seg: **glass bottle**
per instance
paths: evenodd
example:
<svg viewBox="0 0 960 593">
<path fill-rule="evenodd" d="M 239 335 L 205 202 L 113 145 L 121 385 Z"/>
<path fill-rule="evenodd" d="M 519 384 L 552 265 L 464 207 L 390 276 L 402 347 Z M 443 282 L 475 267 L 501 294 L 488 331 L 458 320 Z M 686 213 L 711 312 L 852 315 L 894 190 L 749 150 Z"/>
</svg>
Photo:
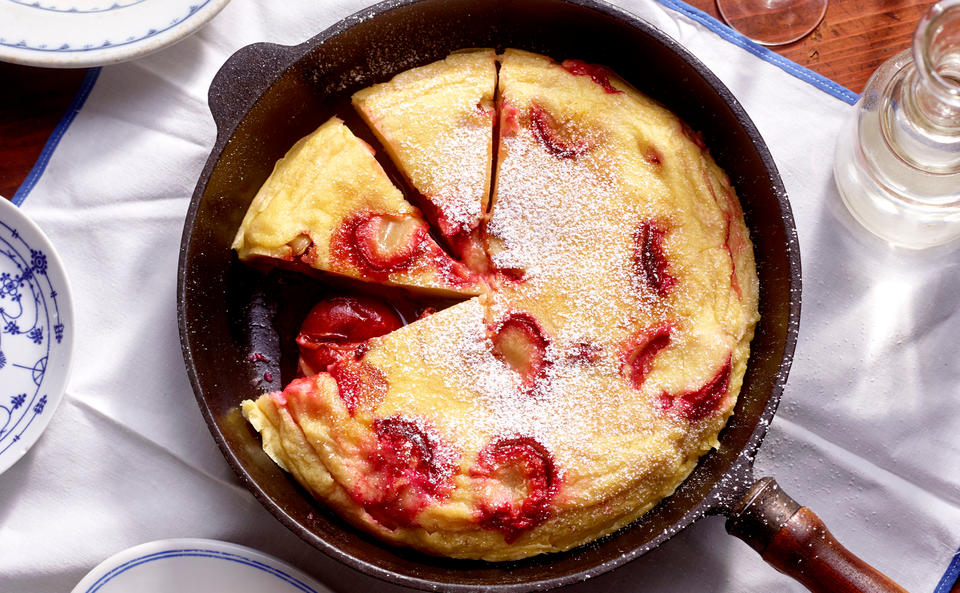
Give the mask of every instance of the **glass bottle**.
<svg viewBox="0 0 960 593">
<path fill-rule="evenodd" d="M 838 140 L 834 174 L 841 196 L 850 213 L 866 228 L 895 245 L 918 249 L 944 244 L 960 237 L 960 0 L 943 0 L 930 8 L 922 18 L 913 39 L 912 47 L 887 61 L 871 77 L 857 104 L 856 116 Z"/>
</svg>

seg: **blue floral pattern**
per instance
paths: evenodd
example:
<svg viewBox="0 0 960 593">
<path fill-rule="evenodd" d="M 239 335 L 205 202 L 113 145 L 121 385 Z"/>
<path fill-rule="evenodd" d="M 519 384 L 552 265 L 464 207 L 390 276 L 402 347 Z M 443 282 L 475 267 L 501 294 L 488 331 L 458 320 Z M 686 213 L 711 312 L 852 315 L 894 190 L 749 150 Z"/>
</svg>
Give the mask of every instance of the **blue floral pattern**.
<svg viewBox="0 0 960 593">
<path fill-rule="evenodd" d="M 108 12 L 125 8 L 138 4 L 145 0 L 129 0 L 125 1 L 105 2 L 101 6 L 87 7 L 79 7 L 71 5 L 67 7 L 58 6 L 50 2 L 42 2 L 35 0 L 8 0 L 9 2 L 45 11 L 71 13 L 85 13 Z"/>
<path fill-rule="evenodd" d="M 28 244 L 18 229 L 0 219 L 0 455 L 21 439 L 25 431 L 47 411 L 49 398 L 45 383 L 47 362 L 55 345 L 61 344 L 68 328 L 62 317 L 58 294 L 48 275 L 48 257 L 44 250 Z"/>
</svg>

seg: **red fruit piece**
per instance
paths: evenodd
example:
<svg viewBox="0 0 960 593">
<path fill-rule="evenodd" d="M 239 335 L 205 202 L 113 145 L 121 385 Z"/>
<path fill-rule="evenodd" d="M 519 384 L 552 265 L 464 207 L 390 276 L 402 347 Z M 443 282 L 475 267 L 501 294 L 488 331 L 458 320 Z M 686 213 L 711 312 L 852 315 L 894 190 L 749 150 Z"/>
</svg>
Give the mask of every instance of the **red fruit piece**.
<svg viewBox="0 0 960 593">
<path fill-rule="evenodd" d="M 368 455 L 370 470 L 354 492 L 353 497 L 375 520 L 388 529 L 413 526 L 417 514 L 430 503 L 447 496 L 452 489 L 452 476 L 456 467 L 456 454 L 449 446 L 445 445 L 435 431 L 423 423 L 399 416 L 374 420 L 374 433 L 377 441 L 376 449 Z"/>
<path fill-rule="evenodd" d="M 486 483 L 485 498 L 480 502 L 476 520 L 483 528 L 500 531 L 507 543 L 512 543 L 526 531 L 540 525 L 550 517 L 550 503 L 560 488 L 560 478 L 552 455 L 532 437 L 520 436 L 492 441 L 480 451 L 476 465 L 471 472 L 473 476 L 492 480 Z"/>
<path fill-rule="evenodd" d="M 484 118 L 493 118 L 496 114 L 496 110 L 491 101 L 482 101 L 475 104 L 475 109 L 477 114 Z"/>
<path fill-rule="evenodd" d="M 288 261 L 300 261 L 309 266 L 314 264 L 317 259 L 317 253 L 315 245 L 309 233 L 307 232 L 302 232 L 287 243 L 290 250 L 290 255 L 284 258 Z"/>
<path fill-rule="evenodd" d="M 593 81 L 601 86 L 606 93 L 613 94 L 623 93 L 623 91 L 617 89 L 611 85 L 609 78 L 610 72 L 606 67 L 593 64 L 589 64 L 581 60 L 566 60 L 561 63 L 562 67 L 574 75 L 582 75 L 589 76 Z"/>
<path fill-rule="evenodd" d="M 652 146 L 650 146 L 646 151 L 644 156 L 645 160 L 654 166 L 659 167 L 662 165 L 663 157 L 659 150 Z"/>
<path fill-rule="evenodd" d="M 742 292 L 736 272 L 736 257 L 749 247 L 747 239 L 741 231 L 740 226 L 736 223 L 743 218 L 743 213 L 738 200 L 731 190 L 725 189 L 723 193 L 723 200 L 718 199 L 710 174 L 704 169 L 703 176 L 705 183 L 717 205 L 723 210 L 725 218 L 726 232 L 723 245 L 729 257 L 731 266 L 730 283 L 738 298 L 742 299 Z M 729 179 L 725 180 L 729 185 Z"/>
<path fill-rule="evenodd" d="M 532 315 L 524 312 L 515 312 L 507 315 L 494 329 L 491 337 L 493 344 L 493 355 L 521 375 L 523 391 L 532 391 L 544 374 L 550 363 L 546 359 L 546 351 L 549 341 Z"/>
<path fill-rule="evenodd" d="M 428 233 L 423 223 L 412 217 L 401 217 L 369 213 L 363 213 L 345 221 L 343 225 L 347 252 L 357 267 L 375 277 L 409 269 L 418 259 L 428 238 Z"/>
<path fill-rule="evenodd" d="M 533 135 L 546 149 L 552 155 L 561 159 L 568 159 L 580 157 L 592 147 L 591 143 L 583 139 L 575 141 L 565 139 L 560 136 L 557 121 L 547 112 L 535 104 L 530 106 L 530 118 Z"/>
<path fill-rule="evenodd" d="M 424 258 L 431 262 L 439 279 L 449 286 L 454 287 L 468 287 L 474 285 L 478 282 L 478 275 L 461 262 L 455 260 L 434 243 L 424 245 Z"/>
<path fill-rule="evenodd" d="M 379 406 L 387 392 L 388 386 L 386 379 L 380 370 L 354 357 L 344 357 L 335 362 L 328 371 L 336 382 L 339 395 L 352 417 L 360 407 L 374 409 Z"/>
<path fill-rule="evenodd" d="M 675 286 L 676 280 L 668 271 L 669 264 L 665 256 L 663 247 L 666 231 L 657 222 L 650 220 L 640 224 L 634 234 L 635 248 L 633 263 L 634 272 L 648 288 L 661 298 L 666 297 Z"/>
<path fill-rule="evenodd" d="M 504 137 L 515 135 L 519 130 L 519 109 L 507 101 L 503 101 L 500 110 L 501 114 L 500 135 Z"/>
<path fill-rule="evenodd" d="M 621 372 L 629 381 L 634 388 L 639 390 L 653 366 L 654 359 L 659 352 L 669 345 L 671 337 L 672 326 L 667 323 L 642 330 L 627 341 L 621 349 Z"/>
<path fill-rule="evenodd" d="M 593 364 L 599 362 L 603 354 L 603 350 L 601 346 L 595 343 L 588 341 L 579 341 L 571 345 L 567 355 L 568 360 L 580 364 Z"/>
<path fill-rule="evenodd" d="M 347 297 L 343 296 L 320 301 L 310 310 L 303 322 L 296 340 L 299 348 L 301 370 L 307 375 L 325 371 L 340 359 L 354 355 L 358 347 L 368 339 L 394 331 L 404 324 L 396 311 L 380 300 L 369 297 Z"/>
<path fill-rule="evenodd" d="M 673 413 L 690 421 L 695 421 L 703 418 L 716 411 L 728 389 L 732 369 L 731 358 L 729 358 L 713 378 L 700 388 L 696 390 L 675 395 L 664 393 L 660 396 L 659 405 L 661 409 Z"/>
<path fill-rule="evenodd" d="M 731 285 L 738 298 L 742 299 L 742 292 L 736 272 L 736 256 L 743 252 L 747 247 L 747 242 L 738 225 L 735 224 L 734 215 L 731 211 L 726 212 L 726 223 L 727 227 L 724 245 L 729 257 L 731 265 L 730 280 Z"/>
<path fill-rule="evenodd" d="M 476 284 L 478 276 L 463 264 L 452 259 L 431 239 L 425 223 L 411 216 L 401 217 L 368 213 L 361 213 L 343 222 L 331 241 L 331 251 L 335 257 L 344 257 L 363 273 L 364 280 L 387 281 L 392 273 L 406 271 L 415 266 L 425 265 L 434 269 L 441 280 L 450 287 L 464 287 Z"/>
</svg>

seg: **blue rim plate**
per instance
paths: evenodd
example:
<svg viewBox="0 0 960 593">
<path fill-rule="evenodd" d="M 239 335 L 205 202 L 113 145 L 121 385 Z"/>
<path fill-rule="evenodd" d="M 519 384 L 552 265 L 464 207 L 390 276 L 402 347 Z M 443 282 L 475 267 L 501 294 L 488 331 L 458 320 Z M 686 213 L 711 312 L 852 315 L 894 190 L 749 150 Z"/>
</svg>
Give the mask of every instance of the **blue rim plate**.
<svg viewBox="0 0 960 593">
<path fill-rule="evenodd" d="M 221 10 L 230 0 L 0 0 L 0 60 L 27 65 L 51 67 L 86 67 L 110 64 L 137 58 L 172 44 L 193 33 Z"/>
<path fill-rule="evenodd" d="M 278 559 L 253 549 L 235 544 L 215 540 L 187 538 L 160 540 L 139 545 L 115 554 L 97 566 L 78 583 L 71 593 L 195 593 L 205 592 L 256 593 L 328 593 L 329 589 L 318 583 L 300 571 Z"/>
<path fill-rule="evenodd" d="M 16 206 L 0 196 L 0 473 L 6 470 L 25 454 L 45 429 L 61 399 L 69 373 L 74 331 L 73 312 L 69 286 L 63 265 L 53 246 L 41 230 Z"/>
</svg>

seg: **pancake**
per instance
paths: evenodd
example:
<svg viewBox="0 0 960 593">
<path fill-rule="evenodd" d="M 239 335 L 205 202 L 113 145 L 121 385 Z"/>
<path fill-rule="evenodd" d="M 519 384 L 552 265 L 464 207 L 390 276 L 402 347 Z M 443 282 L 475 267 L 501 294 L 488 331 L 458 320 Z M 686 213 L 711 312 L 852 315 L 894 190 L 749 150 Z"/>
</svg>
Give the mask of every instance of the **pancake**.
<svg viewBox="0 0 960 593">
<path fill-rule="evenodd" d="M 499 58 L 497 163 L 490 212 L 482 216 L 472 247 L 488 258 L 479 295 L 376 336 L 353 341 L 315 375 L 294 380 L 285 390 L 242 402 L 243 413 L 262 437 L 265 451 L 314 495 L 356 526 L 388 542 L 443 556 L 501 561 L 566 550 L 593 541 L 634 521 L 674 491 L 711 448 L 733 411 L 746 368 L 757 312 L 759 290 L 752 247 L 736 194 L 698 135 L 675 115 L 601 67 L 509 49 Z"/>
</svg>

